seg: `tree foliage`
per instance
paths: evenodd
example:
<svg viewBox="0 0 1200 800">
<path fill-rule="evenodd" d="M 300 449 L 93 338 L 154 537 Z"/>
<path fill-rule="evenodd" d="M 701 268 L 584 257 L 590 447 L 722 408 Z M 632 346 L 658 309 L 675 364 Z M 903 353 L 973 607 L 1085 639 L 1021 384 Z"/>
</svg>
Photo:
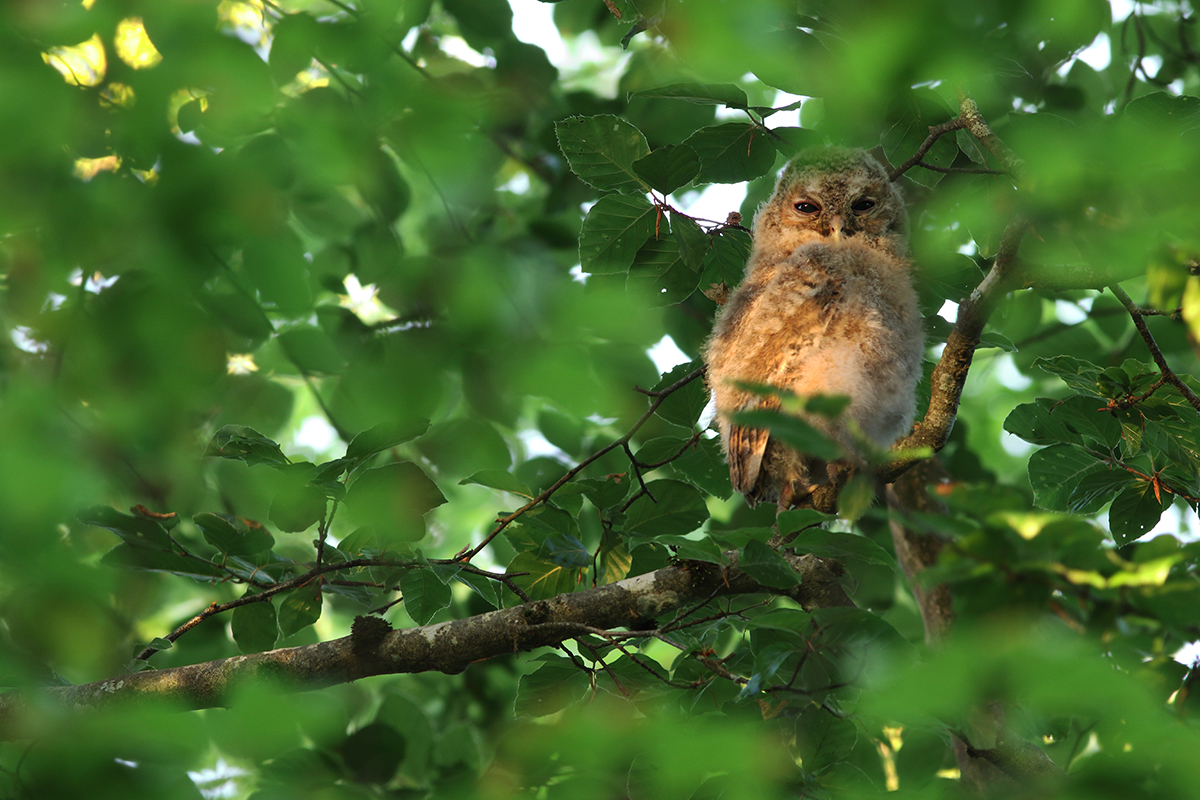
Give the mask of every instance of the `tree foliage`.
<svg viewBox="0 0 1200 800">
<path fill-rule="evenodd" d="M 0 684 L 0 792 L 5 796 L 312 797 L 761 798 L 1050 792 L 1061 797 L 1187 797 L 1200 779 L 1192 669 L 1173 656 L 1200 635 L 1200 545 L 1189 540 L 1200 496 L 1200 228 L 1200 79 L 1191 6 L 1075 0 L 1033 3 L 564 0 L 551 6 L 569 58 L 517 39 L 507 0 L 236 0 L 91 2 L 11 4 L 0 18 L 0 326 Z M 912 201 L 914 259 L 930 347 L 917 431 L 874 468 L 909 493 L 903 510 L 874 502 L 870 479 L 843 475 L 802 510 L 749 509 L 732 491 L 718 443 L 705 426 L 701 349 L 723 290 L 738 283 L 749 249 L 748 222 L 792 153 L 831 142 L 876 149 Z M 700 189 L 744 183 L 742 205 L 698 213 Z M 650 352 L 669 335 L 686 361 L 660 370 Z M 810 431 L 776 418 L 777 435 L 817 448 Z"/>
</svg>

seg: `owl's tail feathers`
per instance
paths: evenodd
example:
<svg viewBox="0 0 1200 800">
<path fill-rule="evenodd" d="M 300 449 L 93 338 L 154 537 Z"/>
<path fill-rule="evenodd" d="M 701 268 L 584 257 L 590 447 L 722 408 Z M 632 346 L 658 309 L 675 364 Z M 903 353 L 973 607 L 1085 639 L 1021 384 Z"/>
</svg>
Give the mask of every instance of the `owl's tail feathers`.
<svg viewBox="0 0 1200 800">
<path fill-rule="evenodd" d="M 769 435 L 768 430 L 731 424 L 726 439 L 731 482 L 735 490 L 745 495 L 752 506 L 757 495 L 756 488 Z"/>
<path fill-rule="evenodd" d="M 732 483 L 734 489 L 745 496 L 752 508 L 761 498 L 762 490 L 758 485 L 762 470 L 762 463 L 769 439 L 769 429 L 750 427 L 731 422 L 724 438 Z M 777 395 L 763 396 L 747 396 L 737 412 L 753 410 L 776 411 L 781 407 L 781 400 Z"/>
</svg>

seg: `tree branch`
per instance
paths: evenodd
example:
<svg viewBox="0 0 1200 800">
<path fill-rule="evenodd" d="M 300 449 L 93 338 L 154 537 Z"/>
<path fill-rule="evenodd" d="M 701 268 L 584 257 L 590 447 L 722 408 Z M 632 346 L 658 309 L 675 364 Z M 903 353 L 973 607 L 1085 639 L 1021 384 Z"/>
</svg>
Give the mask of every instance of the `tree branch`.
<svg viewBox="0 0 1200 800">
<path fill-rule="evenodd" d="M 1130 315 L 1135 326 L 1145 342 L 1164 380 L 1177 389 L 1196 410 L 1200 412 L 1200 399 L 1171 369 L 1146 324 L 1143 314 L 1126 292 L 1117 285 L 1112 283 L 1108 288 L 1122 304 Z"/>
<path fill-rule="evenodd" d="M 927 137 L 918 148 L 914 154 L 889 174 L 889 180 L 894 181 L 914 166 L 920 165 L 925 166 L 922 162 L 925 155 L 942 135 L 966 127 L 966 121 L 960 116 L 936 126 L 931 126 Z"/>
<path fill-rule="evenodd" d="M 395 630 L 377 617 L 359 617 L 351 635 L 322 643 L 246 655 L 177 668 L 141 672 L 84 685 L 0 694 L 0 740 L 24 738 L 34 730 L 47 702 L 72 710 L 100 708 L 123 702 L 168 701 L 193 709 L 223 706 L 238 689 L 260 681 L 285 691 L 312 690 L 376 675 L 438 671 L 455 675 L 476 661 L 560 643 L 580 636 L 582 626 L 588 630 L 627 627 L 670 614 L 720 596 L 783 592 L 761 586 L 733 564 L 725 567 L 699 562 L 685 562 L 608 585 L 433 625 Z M 784 553 L 784 557 L 801 576 L 802 584 L 786 594 L 806 609 L 853 605 L 840 586 L 844 571 L 836 561 Z"/>
<path fill-rule="evenodd" d="M 991 152 L 1002 164 L 1007 172 L 1015 176 L 1019 176 L 1025 164 L 990 128 L 974 100 L 964 92 L 959 92 L 960 116 L 965 128 Z"/>
</svg>

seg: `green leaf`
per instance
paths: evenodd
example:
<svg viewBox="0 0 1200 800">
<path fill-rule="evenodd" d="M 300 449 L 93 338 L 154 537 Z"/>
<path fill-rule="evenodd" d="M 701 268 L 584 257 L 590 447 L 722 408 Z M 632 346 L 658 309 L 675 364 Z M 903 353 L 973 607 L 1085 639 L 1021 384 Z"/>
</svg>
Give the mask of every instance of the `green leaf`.
<svg viewBox="0 0 1200 800">
<path fill-rule="evenodd" d="M 712 246 L 712 241 L 695 220 L 675 212 L 671 212 L 670 219 L 672 235 L 679 246 L 681 259 L 690 268 L 694 270 L 701 270 L 704 265 L 705 258 Z"/>
<path fill-rule="evenodd" d="M 623 541 L 617 540 L 614 544 L 603 544 L 598 552 L 597 563 L 598 573 L 596 581 L 598 585 L 606 585 L 623 579 L 628 576 L 632 565 L 632 556 Z"/>
<path fill-rule="evenodd" d="M 775 148 L 786 158 L 790 160 L 802 150 L 823 145 L 823 137 L 818 131 L 807 128 L 789 127 L 777 127 L 770 130 Z"/>
<path fill-rule="evenodd" d="M 1123 490 L 1139 482 L 1137 477 L 1122 469 L 1114 467 L 1090 472 L 1081 479 L 1077 487 L 1071 492 L 1069 500 L 1073 511 L 1083 514 L 1092 514 L 1099 511 Z"/>
<path fill-rule="evenodd" d="M 679 535 L 663 535 L 654 537 L 651 541 L 669 548 L 678 559 L 699 561 L 721 565 L 727 565 L 731 562 L 719 545 L 710 538 L 692 539 Z"/>
<path fill-rule="evenodd" d="M 658 416 L 667 421 L 691 430 L 696 424 L 708 401 L 709 394 L 702 375 L 691 380 L 668 395 L 658 407 L 655 412 Z M 701 368 L 702 362 L 698 359 L 673 367 L 669 372 L 665 373 L 652 390 L 661 392 Z"/>
<path fill-rule="evenodd" d="M 1104 378 L 1100 368 L 1090 362 L 1070 356 L 1062 355 L 1051 358 L 1038 358 L 1033 361 L 1032 366 L 1059 377 L 1071 388 L 1076 391 L 1094 396 L 1108 398 L 1113 397 L 1111 381 Z"/>
<path fill-rule="evenodd" d="M 1200 126 L 1200 98 L 1186 95 L 1180 96 L 1160 91 L 1151 93 L 1130 101 L 1124 110 L 1125 115 L 1152 130 L 1193 130 Z"/>
<path fill-rule="evenodd" d="M 1087 513 L 1094 510 L 1085 504 L 1085 496 L 1079 493 L 1080 484 L 1090 475 L 1105 469 L 1095 458 L 1079 448 L 1068 444 L 1056 444 L 1038 451 L 1032 454 L 1029 461 L 1029 475 L 1036 505 L 1047 510 Z"/>
<path fill-rule="evenodd" d="M 143 516 L 134 516 L 123 514 L 108 506 L 94 506 L 77 512 L 76 517 L 82 523 L 106 529 L 116 534 L 130 546 L 170 551 L 172 546 L 167 530 L 156 520 Z"/>
<path fill-rule="evenodd" d="M 531 500 L 534 495 L 533 491 L 526 485 L 519 481 L 509 472 L 500 470 L 480 470 L 469 477 L 461 480 L 460 485 L 473 484 L 508 492 Z"/>
<path fill-rule="evenodd" d="M 830 767 L 849 758 L 857 741 L 857 730 L 854 723 L 815 704 L 811 704 L 797 716 L 795 727 L 795 749 L 807 772 L 813 773 Z"/>
<path fill-rule="evenodd" d="M 777 410 L 752 409 L 733 415 L 733 421 L 750 427 L 768 429 L 770 434 L 800 452 L 828 460 L 838 459 L 842 454 L 841 448 L 832 440 L 800 418 Z"/>
<path fill-rule="evenodd" d="M 585 572 L 584 568 L 564 566 L 555 563 L 537 551 L 526 551 L 518 554 L 509 564 L 506 573 L 513 576 L 514 581 L 533 600 L 545 599 L 559 595 L 573 592 L 581 586 Z M 529 573 L 524 575 L 519 575 L 515 573 Z"/>
<path fill-rule="evenodd" d="M 489 578 L 461 569 L 453 578 L 469 587 L 487 603 L 494 608 L 499 608 L 501 604 L 496 582 Z"/>
<path fill-rule="evenodd" d="M 646 487 L 649 493 L 638 498 L 627 510 L 625 528 L 629 533 L 641 536 L 680 535 L 688 533 L 699 527 L 708 517 L 708 510 L 703 498 L 695 488 L 685 483 L 672 480 L 657 480 L 648 483 Z"/>
<path fill-rule="evenodd" d="M 206 456 L 241 460 L 251 465 L 262 464 L 280 465 L 290 463 L 277 443 L 248 427 L 235 425 L 227 425 L 218 430 L 211 439 L 205 452 Z"/>
<path fill-rule="evenodd" d="M 932 90 L 923 88 L 898 94 L 888 111 L 887 128 L 881 138 L 881 143 L 888 158 L 893 164 L 901 164 L 911 156 L 923 143 L 928 136 L 930 127 L 947 121 L 954 116 L 943 100 Z M 952 165 L 958 153 L 957 141 L 952 137 L 942 135 L 923 156 L 923 161 L 938 167 L 948 168 Z M 905 174 L 913 180 L 926 186 L 936 186 L 945 174 L 915 166 Z"/>
<path fill-rule="evenodd" d="M 220 574 L 220 566 L 201 559 L 189 558 L 170 551 L 149 549 L 144 546 L 136 546 L 123 542 L 103 556 L 100 562 L 108 566 L 126 569 L 167 572 L 204 583 L 210 583 Z"/>
<path fill-rule="evenodd" d="M 424 514 L 447 501 L 434 482 L 429 479 L 420 467 L 410 462 L 397 462 L 367 470 L 358 475 L 347 491 L 345 507 L 347 513 L 356 524 L 372 526 L 384 541 L 406 542 L 419 540 L 425 536 Z"/>
<path fill-rule="evenodd" d="M 288 638 L 304 628 L 315 623 L 321 617 L 322 607 L 322 588 L 320 579 L 315 579 L 307 584 L 287 593 L 279 607 L 278 616 L 278 624 L 284 638 Z"/>
<path fill-rule="evenodd" d="M 603 115 L 570 117 L 555 124 L 559 145 L 573 172 L 584 181 L 598 190 L 637 194 L 644 193 L 649 188 L 634 170 L 634 163 L 650 154 L 650 149 L 642 133 L 630 123 L 613 115 Z"/>
<path fill-rule="evenodd" d="M 231 624 L 233 638 L 242 653 L 256 653 L 273 649 L 279 635 L 279 627 L 275 608 L 271 601 L 267 600 L 255 602 L 235 608 L 232 615 Z"/>
<path fill-rule="evenodd" d="M 651 305 L 664 306 L 680 303 L 692 294 L 698 284 L 700 275 L 683 261 L 678 241 L 671 236 L 657 239 L 649 239 L 638 252 L 629 270 L 627 286 L 642 286 Z"/>
<path fill-rule="evenodd" d="M 421 418 L 411 418 L 398 421 L 383 422 L 357 434 L 347 447 L 345 458 L 363 460 L 405 442 L 422 436 L 429 429 L 429 420 Z"/>
<path fill-rule="evenodd" d="M 291 83 L 301 71 L 306 69 L 311 65 L 320 31 L 319 24 L 309 13 L 285 14 L 273 27 L 269 63 L 272 76 L 276 83 L 281 86 Z"/>
<path fill-rule="evenodd" d="M 665 145 L 634 162 L 633 169 L 650 187 L 664 195 L 668 195 L 691 181 L 699 173 L 701 164 L 699 157 L 692 148 L 684 145 Z"/>
<path fill-rule="evenodd" d="M 193 516 L 193 522 L 202 532 L 206 540 L 213 546 L 226 555 L 250 555 L 269 550 L 274 544 L 274 539 L 263 525 L 255 521 L 232 515 L 221 515 L 210 513 L 202 513 Z"/>
<path fill-rule="evenodd" d="M 276 477 L 276 491 L 271 503 L 270 520 L 283 532 L 301 532 L 324 520 L 327 508 L 327 498 L 323 491 L 310 483 L 310 479 L 317 472 L 310 464 L 297 465 L 282 467 Z"/>
<path fill-rule="evenodd" d="M 780 589 L 790 589 L 800 584 L 801 580 L 800 576 L 779 554 L 764 543 L 752 539 L 741 550 L 738 567 L 759 583 L 765 586 Z"/>
<path fill-rule="evenodd" d="M 1114 447 L 1119 443 L 1121 436 L 1120 424 L 1110 414 L 1098 413 L 1097 400 L 1076 396 L 1060 401 L 1040 398 L 1034 402 L 1020 405 L 1005 420 L 1004 429 L 1032 443 L 1045 445 L 1058 443 L 1083 444 L 1089 439 L 1107 447 Z"/>
<path fill-rule="evenodd" d="M 628 476 L 613 474 L 597 479 L 576 480 L 576 484 L 583 488 L 589 500 L 597 509 L 604 510 L 610 509 L 622 502 L 629 496 L 630 487 Z"/>
<path fill-rule="evenodd" d="M 579 254 L 582 270 L 594 274 L 613 274 L 627 271 L 645 242 L 655 233 L 657 210 L 644 197 L 611 195 L 602 198 L 590 209 L 583 223 L 579 240 Z"/>
<path fill-rule="evenodd" d="M 742 110 L 748 109 L 748 100 L 744 90 L 732 84 L 679 83 L 632 93 L 630 97 L 639 97 L 669 99 L 675 99 L 703 105 L 721 105 Z"/>
<path fill-rule="evenodd" d="M 559 566 L 573 568 L 588 568 L 591 564 L 591 554 L 579 539 L 568 534 L 554 534 L 544 541 L 539 551 L 540 555 L 551 563 Z"/>
<path fill-rule="evenodd" d="M 776 150 L 766 132 L 749 123 L 728 123 L 702 129 L 685 140 L 684 145 L 690 146 L 699 156 L 702 166 L 697 181 L 707 183 L 735 183 L 752 180 L 766 174 L 775 163 Z"/>
<path fill-rule="evenodd" d="M 731 289 L 742 281 L 751 249 L 752 241 L 748 232 L 735 228 L 725 228 L 712 238 L 712 245 L 705 257 L 701 286 L 706 288 L 710 285 L 723 283 Z"/>
<path fill-rule="evenodd" d="M 554 713 L 583 698 L 591 687 L 590 675 L 568 659 L 552 654 L 541 656 L 543 663 L 534 671 L 519 678 L 515 708 L 517 715 L 539 717 Z"/>
<path fill-rule="evenodd" d="M 319 328 L 306 326 L 289 329 L 278 335 L 279 344 L 286 355 L 304 374 L 323 375 L 339 375 L 346 366 L 345 360 L 337 350 L 328 335 Z"/>
<path fill-rule="evenodd" d="M 718 439 L 701 438 L 672 464 L 675 470 L 690 483 L 707 494 L 724 499 L 729 497 L 732 493 L 729 470 Z"/>
<path fill-rule="evenodd" d="M 865 537 L 844 532 L 823 530 L 819 528 L 811 528 L 802 532 L 789 545 L 798 552 L 811 553 L 823 558 L 852 559 L 875 565 L 894 567 L 895 559 L 885 550 L 873 541 Z"/>
<path fill-rule="evenodd" d="M 374 722 L 360 728 L 346 738 L 341 747 L 342 758 L 353 779 L 364 784 L 386 784 L 396 773 L 404 759 L 407 748 L 407 740 L 398 730 L 384 723 Z"/>
<path fill-rule="evenodd" d="M 398 583 L 403 597 L 405 610 L 418 625 L 427 625 L 436 613 L 450 604 L 452 597 L 451 589 L 432 568 L 413 568 L 400 571 Z"/>
<path fill-rule="evenodd" d="M 1161 498 L 1156 496 L 1153 484 L 1148 481 L 1138 481 L 1135 485 L 1124 489 L 1113 500 L 1109 512 L 1109 528 L 1118 546 L 1122 546 L 1136 540 L 1152 529 L 1158 522 L 1163 512 L 1170 503 L 1170 495 L 1160 492 Z"/>
</svg>

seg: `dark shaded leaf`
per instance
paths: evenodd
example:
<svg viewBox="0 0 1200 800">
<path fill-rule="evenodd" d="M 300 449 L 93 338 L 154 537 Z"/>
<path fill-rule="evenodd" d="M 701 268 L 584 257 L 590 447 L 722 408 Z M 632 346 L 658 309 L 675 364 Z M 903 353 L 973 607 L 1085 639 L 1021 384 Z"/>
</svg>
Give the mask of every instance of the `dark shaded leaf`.
<svg viewBox="0 0 1200 800">
<path fill-rule="evenodd" d="M 134 516 L 123 514 L 108 506 L 94 506 L 77 512 L 76 517 L 82 523 L 111 530 L 130 546 L 170 551 L 172 547 L 167 530 L 156 520 L 140 515 Z"/>
<path fill-rule="evenodd" d="M 278 609 L 278 624 L 284 638 L 289 637 L 318 620 L 322 612 L 322 587 L 320 579 L 316 579 L 287 593 Z"/>
<path fill-rule="evenodd" d="M 621 273 L 628 270 L 638 252 L 655 231 L 655 222 L 659 212 L 643 197 L 610 195 L 602 198 L 590 209 L 583 223 L 579 241 L 579 255 L 583 271 L 595 274 Z"/>
<path fill-rule="evenodd" d="M 394 728 L 384 723 L 375 722 L 362 727 L 346 738 L 341 750 L 343 760 L 356 780 L 366 783 L 385 784 L 394 776 L 405 756 L 407 743 L 404 736 Z"/>
<path fill-rule="evenodd" d="M 1157 497 L 1153 485 L 1148 481 L 1138 481 L 1135 485 L 1124 489 L 1113 499 L 1109 512 L 1109 528 L 1118 546 L 1122 546 L 1139 538 L 1152 529 L 1158 522 L 1163 512 L 1170 503 L 1170 496 L 1160 491 Z"/>
<path fill-rule="evenodd" d="M 672 480 L 658 480 L 647 483 L 648 494 L 637 499 L 627 510 L 625 528 L 629 533 L 642 536 L 681 535 L 693 531 L 708 518 L 708 510 L 703 498 L 695 488 L 685 483 Z"/>
<path fill-rule="evenodd" d="M 429 429 L 429 420 L 420 418 L 380 423 L 356 435 L 346 448 L 346 459 L 364 459 L 402 443 L 422 436 Z"/>
<path fill-rule="evenodd" d="M 634 170 L 634 163 L 650 154 L 650 149 L 642 133 L 630 123 L 613 115 L 603 114 L 589 117 L 570 117 L 555 124 L 559 145 L 573 172 L 586 182 L 599 190 L 638 194 L 645 192 L 649 188 Z"/>
<path fill-rule="evenodd" d="M 748 123 L 727 123 L 702 129 L 685 140 L 684 145 L 691 147 L 700 158 L 702 166 L 697 180 L 706 183 L 735 183 L 751 180 L 766 174 L 774 164 L 776 151 L 766 132 Z"/>
<path fill-rule="evenodd" d="M 682 100 L 688 102 L 707 105 L 720 105 L 743 110 L 748 108 L 748 100 L 744 91 L 735 85 L 727 84 L 679 83 L 636 92 L 631 96 L 640 97 Z"/>
<path fill-rule="evenodd" d="M 264 601 L 250 603 L 234 609 L 231 620 L 232 635 L 241 653 L 255 653 L 269 650 L 274 647 L 279 635 L 279 629 L 275 607 L 269 599 Z"/>
<path fill-rule="evenodd" d="M 450 604 L 452 598 L 451 589 L 437 572 L 431 568 L 413 568 L 399 571 L 399 586 L 403 596 L 405 609 L 411 618 L 419 625 L 427 625 L 436 613 Z"/>
<path fill-rule="evenodd" d="M 205 455 L 241 460 L 251 465 L 263 463 L 277 465 L 289 463 L 278 444 L 252 429 L 243 426 L 227 425 L 216 432 L 208 444 Z"/>
<path fill-rule="evenodd" d="M 776 552 L 764 543 L 753 539 L 741 550 L 738 567 L 764 586 L 781 589 L 790 589 L 800 584 L 801 580 L 800 575 Z"/>
<path fill-rule="evenodd" d="M 699 157 L 691 147 L 666 145 L 633 162 L 634 172 L 647 183 L 649 187 L 665 195 L 670 194 L 691 181 L 699 172 L 701 166 Z"/>
<path fill-rule="evenodd" d="M 194 524 L 201 529 L 205 539 L 213 546 L 227 555 L 250 555 L 268 550 L 274 545 L 274 539 L 263 525 L 255 521 L 231 515 L 221 515 L 210 513 L 201 513 L 193 517 Z"/>
<path fill-rule="evenodd" d="M 566 658 L 552 654 L 545 654 L 539 658 L 543 662 L 535 671 L 521 676 L 519 681 L 515 708 L 517 715 L 538 717 L 554 713 L 581 699 L 590 688 L 590 679 L 587 673 Z"/>
</svg>

